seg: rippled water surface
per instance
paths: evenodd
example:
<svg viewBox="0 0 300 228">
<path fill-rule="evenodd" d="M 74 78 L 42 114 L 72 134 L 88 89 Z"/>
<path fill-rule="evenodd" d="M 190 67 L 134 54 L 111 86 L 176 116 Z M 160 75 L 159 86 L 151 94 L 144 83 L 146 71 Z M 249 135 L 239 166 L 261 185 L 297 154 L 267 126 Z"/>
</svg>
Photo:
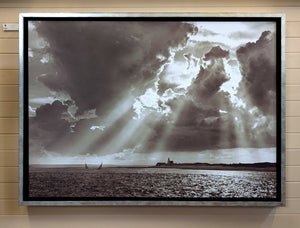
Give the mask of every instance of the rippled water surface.
<svg viewBox="0 0 300 228">
<path fill-rule="evenodd" d="M 100 170 L 95 169 L 71 168 L 36 168 L 30 168 L 29 181 L 29 193 L 30 197 L 149 197 L 158 198 L 162 197 L 195 198 L 276 198 L 276 172 L 239 171 L 209 170 L 174 169 L 164 168 L 104 168 Z"/>
</svg>

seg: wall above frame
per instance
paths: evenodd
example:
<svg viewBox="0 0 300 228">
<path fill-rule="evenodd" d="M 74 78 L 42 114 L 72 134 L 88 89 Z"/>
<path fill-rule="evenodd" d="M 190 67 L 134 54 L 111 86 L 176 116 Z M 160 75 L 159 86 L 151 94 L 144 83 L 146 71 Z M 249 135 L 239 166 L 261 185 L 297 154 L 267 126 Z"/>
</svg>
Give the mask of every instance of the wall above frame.
<svg viewBox="0 0 300 228">
<path fill-rule="evenodd" d="M 285 16 L 280 14 L 101 14 L 70 13 L 20 14 L 20 118 L 19 205 L 116 205 L 215 206 L 285 206 L 285 201 L 285 34 Z"/>
</svg>

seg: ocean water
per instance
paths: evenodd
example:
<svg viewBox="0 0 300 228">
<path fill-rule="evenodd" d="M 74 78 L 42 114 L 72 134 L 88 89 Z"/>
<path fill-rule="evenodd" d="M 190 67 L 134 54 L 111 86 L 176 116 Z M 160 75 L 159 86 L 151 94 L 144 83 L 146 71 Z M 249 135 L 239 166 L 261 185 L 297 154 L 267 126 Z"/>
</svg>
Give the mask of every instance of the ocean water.
<svg viewBox="0 0 300 228">
<path fill-rule="evenodd" d="M 251 199 L 264 198 L 276 198 L 276 172 L 235 171 L 213 170 L 198 170 L 176 169 L 152 168 L 104 168 L 100 170 L 95 169 L 85 169 L 82 167 L 54 167 L 50 168 L 40 167 L 31 167 L 29 174 L 29 197 L 94 197 L 103 199 L 108 198 L 128 197 L 129 198 L 150 198 L 154 199 L 167 198 L 191 198 L 195 199 L 220 198 L 247 198 Z"/>
</svg>

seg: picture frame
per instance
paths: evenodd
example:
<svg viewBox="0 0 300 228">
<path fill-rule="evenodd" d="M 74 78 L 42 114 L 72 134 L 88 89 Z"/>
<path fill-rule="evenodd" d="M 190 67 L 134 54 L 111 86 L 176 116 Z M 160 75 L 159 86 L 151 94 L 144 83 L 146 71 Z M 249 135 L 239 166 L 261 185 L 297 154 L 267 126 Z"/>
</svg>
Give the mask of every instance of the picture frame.
<svg viewBox="0 0 300 228">
<path fill-rule="evenodd" d="M 250 14 L 156 13 L 21 13 L 19 19 L 19 205 L 36 206 L 79 206 L 83 205 L 98 206 L 146 205 L 153 206 L 285 206 L 285 14 Z"/>
</svg>

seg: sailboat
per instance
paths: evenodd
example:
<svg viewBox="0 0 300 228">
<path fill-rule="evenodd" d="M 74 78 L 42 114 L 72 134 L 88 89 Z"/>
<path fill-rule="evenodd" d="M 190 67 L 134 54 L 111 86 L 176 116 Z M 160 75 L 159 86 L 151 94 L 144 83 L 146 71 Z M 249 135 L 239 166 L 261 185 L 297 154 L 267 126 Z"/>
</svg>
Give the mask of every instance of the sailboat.
<svg viewBox="0 0 300 228">
<path fill-rule="evenodd" d="M 103 163 L 101 163 L 97 169 L 99 170 L 102 169 Z"/>
</svg>

